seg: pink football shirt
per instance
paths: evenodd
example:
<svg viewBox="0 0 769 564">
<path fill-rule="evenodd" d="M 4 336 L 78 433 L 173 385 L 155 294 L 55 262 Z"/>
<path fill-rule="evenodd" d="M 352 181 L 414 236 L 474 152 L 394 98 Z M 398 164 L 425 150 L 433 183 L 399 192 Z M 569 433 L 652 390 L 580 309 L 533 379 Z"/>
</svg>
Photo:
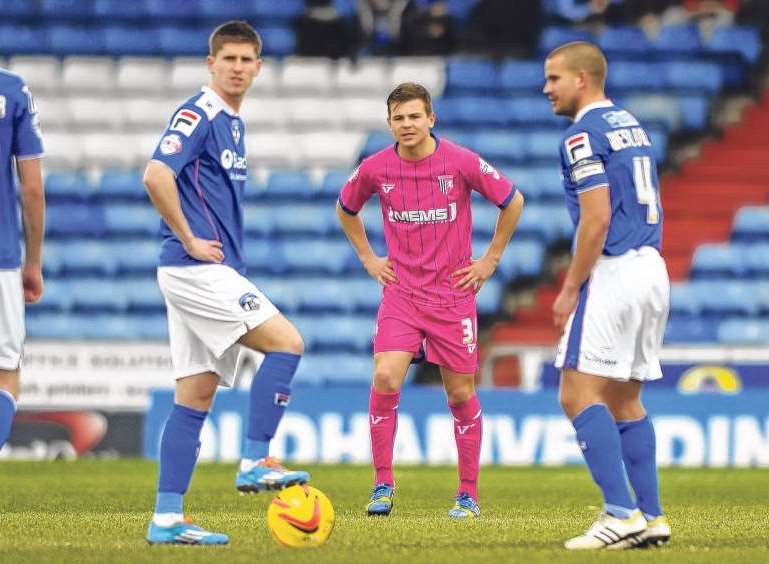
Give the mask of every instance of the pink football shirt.
<svg viewBox="0 0 769 564">
<path fill-rule="evenodd" d="M 418 162 L 401 159 L 393 145 L 365 159 L 342 188 L 339 200 L 344 211 L 356 215 L 372 195 L 378 194 L 381 206 L 386 245 L 398 282 L 391 286 L 418 303 L 434 306 L 452 305 L 472 298 L 472 291 L 455 289 L 452 285 L 459 279 L 450 277 L 454 271 L 471 263 L 472 239 L 471 190 L 475 190 L 500 208 L 506 207 L 516 191 L 511 182 L 475 153 L 446 139 L 440 139 L 434 153 Z"/>
</svg>

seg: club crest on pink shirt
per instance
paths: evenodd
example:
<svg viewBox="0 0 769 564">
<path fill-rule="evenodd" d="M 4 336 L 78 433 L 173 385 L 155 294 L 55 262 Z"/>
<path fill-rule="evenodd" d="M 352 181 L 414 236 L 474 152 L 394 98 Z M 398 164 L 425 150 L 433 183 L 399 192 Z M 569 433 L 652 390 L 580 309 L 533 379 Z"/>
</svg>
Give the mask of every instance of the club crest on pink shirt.
<svg viewBox="0 0 769 564">
<path fill-rule="evenodd" d="M 454 186 L 453 175 L 441 175 L 437 177 L 440 191 L 444 194 L 448 194 L 449 190 L 450 192 Z"/>
</svg>

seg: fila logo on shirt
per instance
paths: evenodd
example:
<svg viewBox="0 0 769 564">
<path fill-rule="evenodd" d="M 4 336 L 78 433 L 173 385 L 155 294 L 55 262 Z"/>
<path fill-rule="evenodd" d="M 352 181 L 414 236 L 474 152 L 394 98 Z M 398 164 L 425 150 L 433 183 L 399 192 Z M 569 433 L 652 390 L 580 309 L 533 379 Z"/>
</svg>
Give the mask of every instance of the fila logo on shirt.
<svg viewBox="0 0 769 564">
<path fill-rule="evenodd" d="M 197 126 L 202 117 L 194 111 L 186 109 L 180 109 L 175 115 L 171 121 L 171 126 L 168 130 L 175 131 L 179 131 L 186 136 L 189 137 Z"/>
<path fill-rule="evenodd" d="M 280 392 L 276 392 L 274 398 L 274 405 L 281 407 L 285 407 L 289 404 L 290 400 L 290 395 L 286 393 Z"/>
<path fill-rule="evenodd" d="M 565 146 L 569 161 L 572 164 L 591 156 L 593 154 L 588 135 L 587 133 L 583 132 L 569 137 L 565 141 Z"/>
</svg>

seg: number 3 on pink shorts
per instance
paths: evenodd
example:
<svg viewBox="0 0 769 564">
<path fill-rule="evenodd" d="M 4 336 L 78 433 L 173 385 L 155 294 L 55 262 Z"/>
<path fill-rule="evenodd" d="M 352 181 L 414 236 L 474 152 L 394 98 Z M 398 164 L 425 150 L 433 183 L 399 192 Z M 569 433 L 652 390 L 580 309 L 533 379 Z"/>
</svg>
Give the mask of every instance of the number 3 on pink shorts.
<svg viewBox="0 0 769 564">
<path fill-rule="evenodd" d="M 465 345 L 473 344 L 475 340 L 473 322 L 470 317 L 461 319 L 461 323 L 463 331 L 463 339 L 462 343 Z"/>
</svg>

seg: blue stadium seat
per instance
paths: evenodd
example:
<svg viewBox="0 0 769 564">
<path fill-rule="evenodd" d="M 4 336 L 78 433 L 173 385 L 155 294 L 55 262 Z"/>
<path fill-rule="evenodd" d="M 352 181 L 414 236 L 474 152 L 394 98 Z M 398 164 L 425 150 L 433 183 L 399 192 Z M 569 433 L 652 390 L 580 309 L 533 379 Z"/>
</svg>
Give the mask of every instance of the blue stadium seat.
<svg viewBox="0 0 769 564">
<path fill-rule="evenodd" d="M 157 54 L 160 49 L 160 40 L 158 35 L 154 29 L 149 29 L 139 26 L 108 26 L 103 28 L 105 40 L 106 52 L 113 56 L 137 55 L 146 56 L 153 56 Z"/>
<path fill-rule="evenodd" d="M 39 15 L 40 11 L 40 5 L 36 2 L 31 2 L 28 0 L 5 0 L 3 3 L 3 10 L 4 16 L 10 19 L 23 18 L 24 19 Z"/>
<path fill-rule="evenodd" d="M 370 352 L 375 321 L 370 316 L 336 316 L 325 316 L 314 318 L 312 331 L 314 345 L 316 350 L 333 351 L 349 351 Z"/>
<path fill-rule="evenodd" d="M 128 200 L 148 202 L 148 197 L 143 185 L 141 172 L 137 170 L 123 171 L 125 170 L 106 170 L 101 177 L 97 196 L 108 202 L 113 202 L 116 200 Z M 48 183 L 45 188 L 48 189 Z"/>
<path fill-rule="evenodd" d="M 753 27 L 747 26 L 720 26 L 715 28 L 706 44 L 706 50 L 716 53 L 739 53 L 745 61 L 751 64 L 755 64 L 758 60 L 760 56 L 762 48 L 761 40 L 759 30 Z"/>
<path fill-rule="evenodd" d="M 487 130 L 478 132 L 469 139 L 469 147 L 478 153 L 486 160 L 494 166 L 499 166 L 503 163 L 513 161 L 519 161 L 524 159 L 527 153 L 526 148 L 526 138 L 523 134 L 508 130 Z"/>
<path fill-rule="evenodd" d="M 707 126 L 709 118 L 711 101 L 709 96 L 704 95 L 683 95 L 679 97 L 681 120 L 682 127 L 686 129 L 701 130 Z"/>
<path fill-rule="evenodd" d="M 546 243 L 550 243 L 562 237 L 561 217 L 563 206 L 554 205 L 532 204 L 524 207 L 516 232 L 520 237 L 528 236 Z"/>
<path fill-rule="evenodd" d="M 332 278 L 321 278 L 315 279 L 306 278 L 293 282 L 298 290 L 300 309 L 305 312 L 333 312 L 340 311 L 351 312 L 355 305 L 348 291 L 348 284 Z"/>
<path fill-rule="evenodd" d="M 608 27 L 598 36 L 597 41 L 602 50 L 609 55 L 620 53 L 630 53 L 638 55 L 642 55 L 653 50 L 652 46 L 646 35 L 639 27 L 631 26 L 618 26 L 616 27 Z"/>
<path fill-rule="evenodd" d="M 677 283 L 671 285 L 670 302 L 670 308 L 671 318 L 675 315 L 688 316 L 698 315 L 701 310 L 699 291 L 699 287 L 691 283 Z"/>
<path fill-rule="evenodd" d="M 66 171 L 48 173 L 45 179 L 45 188 L 46 198 L 51 202 L 65 202 L 78 203 L 86 201 L 95 194 L 94 188 L 83 173 Z"/>
<path fill-rule="evenodd" d="M 682 343 L 711 343 L 716 340 L 717 332 L 717 325 L 710 321 L 700 317 L 689 318 L 690 317 L 673 316 L 669 317 L 664 338 L 665 344 Z"/>
<path fill-rule="evenodd" d="M 669 130 L 673 131 L 679 128 L 681 121 L 681 110 L 679 100 L 677 97 L 662 94 L 657 95 L 653 95 L 647 94 L 631 96 L 625 100 L 625 107 L 644 125 L 651 123 L 658 123 L 663 124 Z"/>
<path fill-rule="evenodd" d="M 337 222 L 336 217 L 332 210 L 326 205 L 297 204 L 295 205 L 276 205 L 272 207 L 275 231 L 280 234 L 289 236 L 306 235 L 324 235 L 336 229 Z"/>
<path fill-rule="evenodd" d="M 473 127 L 480 126 L 501 126 L 505 124 L 505 116 L 502 109 L 502 101 L 497 98 L 474 96 L 460 96 L 462 97 L 444 98 L 435 101 L 435 111 L 442 124 L 449 126 L 460 126 L 465 125 Z"/>
<path fill-rule="evenodd" d="M 123 274 L 154 274 L 158 264 L 158 258 L 160 250 L 160 240 L 135 240 L 128 242 L 120 242 L 112 243 L 111 248 L 115 256 L 118 271 Z"/>
<path fill-rule="evenodd" d="M 769 241 L 744 246 L 743 262 L 747 275 L 758 278 L 769 278 Z"/>
<path fill-rule="evenodd" d="M 151 21 L 160 22 L 180 22 L 198 19 L 201 15 L 200 0 L 144 0 L 146 7 L 147 14 Z"/>
<path fill-rule="evenodd" d="M 88 20 L 94 16 L 93 5 L 93 1 L 59 0 L 39 0 L 39 12 L 43 19 L 52 21 L 73 20 Z"/>
<path fill-rule="evenodd" d="M 67 244 L 63 241 L 49 238 L 45 242 L 44 250 L 43 271 L 45 278 L 54 277 L 59 276 L 62 271 L 64 250 Z"/>
<path fill-rule="evenodd" d="M 476 296 L 477 312 L 482 315 L 493 314 L 498 312 L 504 287 L 502 281 L 498 277 L 487 280 Z"/>
<path fill-rule="evenodd" d="M 248 20 L 256 17 L 256 9 L 254 0 L 228 0 L 226 3 L 219 0 L 199 0 L 199 9 L 200 13 L 203 17 L 221 22 L 234 19 L 241 20 Z"/>
<path fill-rule="evenodd" d="M 555 203 L 563 205 L 564 199 L 564 191 L 559 167 L 555 166 L 543 167 L 535 167 L 528 166 L 515 169 L 508 177 L 521 189 L 525 198 L 534 200 L 538 200 Z"/>
<path fill-rule="evenodd" d="M 663 77 L 663 85 L 669 88 L 688 91 L 714 93 L 718 92 L 721 88 L 723 80 L 721 67 L 715 63 L 700 61 L 669 61 L 661 64 L 660 71 Z"/>
<path fill-rule="evenodd" d="M 753 284 L 731 281 L 704 281 L 691 283 L 700 286 L 699 297 L 703 313 L 724 317 L 732 315 L 752 316 L 758 314 L 760 296 L 757 292 L 757 288 Z"/>
<path fill-rule="evenodd" d="M 574 41 L 584 41 L 595 42 L 593 35 L 587 31 L 569 27 L 553 26 L 548 26 L 543 29 L 540 35 L 539 46 L 539 50 L 545 54 L 551 51 L 562 44 Z"/>
<path fill-rule="evenodd" d="M 352 174 L 352 170 L 328 170 L 314 194 L 319 197 L 335 199 L 338 198 L 341 189 L 346 183 Z"/>
<path fill-rule="evenodd" d="M 369 135 L 361 151 L 360 160 L 384 148 L 393 144 L 392 134 L 384 132 L 374 132 Z"/>
<path fill-rule="evenodd" d="M 741 245 L 717 244 L 703 244 L 696 249 L 693 260 L 691 277 L 696 278 L 720 278 L 727 277 L 736 278 L 742 276 L 746 270 L 743 260 L 746 251 Z"/>
<path fill-rule="evenodd" d="M 526 154 L 528 158 L 538 160 L 548 160 L 556 163 L 557 161 L 563 135 L 561 131 L 545 130 L 527 133 Z"/>
<path fill-rule="evenodd" d="M 271 205 L 263 204 L 254 205 L 250 204 L 246 204 L 244 210 L 244 222 L 245 230 L 248 235 L 257 235 L 264 238 L 269 237 L 274 231 L 273 207 Z"/>
<path fill-rule="evenodd" d="M 514 91 L 518 92 L 525 91 L 541 96 L 541 90 L 544 84 L 544 76 L 542 64 L 538 61 L 507 60 L 499 67 L 499 89 L 510 92 Z"/>
<path fill-rule="evenodd" d="M 140 312 L 161 312 L 165 311 L 165 302 L 155 277 L 150 278 L 138 279 L 130 279 L 119 282 L 115 285 L 122 287 L 119 291 L 125 295 L 126 301 L 126 307 L 129 311 Z"/>
<path fill-rule="evenodd" d="M 107 17 L 110 21 L 121 20 L 127 20 L 146 21 L 148 15 L 148 11 L 145 2 L 127 2 L 124 0 L 94 0 L 94 6 L 93 11 L 95 16 L 103 21 L 107 21 Z"/>
<path fill-rule="evenodd" d="M 211 32 L 210 27 L 182 27 L 164 26 L 156 29 L 160 46 L 160 50 L 158 54 L 168 56 L 189 56 L 206 55 L 208 51 L 208 39 Z M 167 21 L 161 18 L 155 21 Z M 185 10 L 180 10 L 180 12 L 185 12 Z"/>
<path fill-rule="evenodd" d="M 510 97 L 502 99 L 499 110 L 505 122 L 523 127 L 535 126 L 544 124 L 557 127 L 561 130 L 567 126 L 567 120 L 554 114 L 548 100 L 541 95 L 525 97 L 521 96 Z"/>
<path fill-rule="evenodd" d="M 254 10 L 255 16 L 261 20 L 273 18 L 283 20 L 287 23 L 291 23 L 293 19 L 301 15 L 305 10 L 305 0 L 282 0 L 278 3 L 273 0 L 253 0 Z M 217 7 L 221 6 L 221 2 L 216 2 Z"/>
<path fill-rule="evenodd" d="M 304 171 L 294 170 L 274 170 L 269 176 L 265 187 L 266 191 L 265 195 L 270 198 L 281 198 L 302 199 L 310 197 L 313 191 L 314 185 L 308 173 Z"/>
<path fill-rule="evenodd" d="M 539 275 L 542 271 L 545 254 L 545 248 L 542 243 L 535 241 L 521 241 L 513 240 L 508 245 L 498 267 L 498 272 L 507 280 L 511 280 L 519 276 L 532 277 Z"/>
<path fill-rule="evenodd" d="M 292 279 L 278 278 L 266 278 L 261 277 L 252 279 L 258 288 L 266 295 L 268 299 L 284 313 L 292 313 L 298 310 L 299 306 L 300 290 L 298 286 L 294 284 Z"/>
<path fill-rule="evenodd" d="M 127 235 L 150 236 L 157 236 L 160 228 L 160 217 L 155 209 L 149 205 L 134 205 L 112 206 L 107 205 L 104 210 L 106 227 L 109 235 Z"/>
<path fill-rule="evenodd" d="M 335 275 L 342 274 L 352 263 L 352 248 L 346 240 L 302 240 L 285 240 L 280 243 L 284 263 L 289 271 L 301 271 L 320 272 Z"/>
<path fill-rule="evenodd" d="M 652 126 L 645 127 L 652 143 L 652 151 L 658 163 L 663 163 L 666 158 L 668 139 L 668 134 L 664 129 Z"/>
<path fill-rule="evenodd" d="M 244 245 L 244 254 L 248 272 L 255 272 L 277 274 L 281 274 L 285 272 L 287 268 L 287 264 L 285 263 L 283 249 L 281 245 L 275 244 L 275 242 L 267 239 L 257 240 L 247 238 Z"/>
<path fill-rule="evenodd" d="M 27 313 L 25 321 L 26 329 L 26 333 L 28 337 L 42 339 L 71 339 L 76 336 L 72 334 L 72 324 L 70 315 L 58 313 L 46 313 L 42 312 L 36 313 L 34 308 L 27 308 Z"/>
<path fill-rule="evenodd" d="M 495 91 L 498 87 L 497 68 L 493 63 L 486 60 L 478 59 L 456 58 L 448 61 L 446 69 L 447 75 L 446 91 L 450 94 L 467 94 L 472 93 L 483 94 Z"/>
<path fill-rule="evenodd" d="M 721 322 L 718 328 L 717 338 L 718 342 L 729 345 L 765 345 L 769 344 L 769 320 L 763 319 L 736 319 Z"/>
<path fill-rule="evenodd" d="M 168 340 L 168 326 L 167 319 L 165 314 L 143 314 L 129 318 L 134 328 L 136 339 L 145 339 L 165 341 Z"/>
<path fill-rule="evenodd" d="M 658 90 L 662 85 L 662 78 L 658 64 L 648 62 L 632 61 L 618 61 L 612 64 L 611 71 L 607 77 L 607 90 L 610 92 L 629 90 Z"/>
<path fill-rule="evenodd" d="M 485 238 L 490 238 L 494 232 L 498 215 L 500 210 L 490 202 L 484 201 L 478 202 L 472 204 L 472 224 L 474 236 L 479 236 Z"/>
<path fill-rule="evenodd" d="M 263 55 L 267 56 L 280 57 L 292 54 L 296 48 L 296 35 L 292 28 L 275 26 L 273 27 L 263 27 L 258 30 L 263 39 Z M 274 7 L 282 4 L 273 2 Z"/>
<path fill-rule="evenodd" d="M 27 25 L 11 24 L 2 24 L 0 27 L 0 53 L 22 55 L 50 54 L 51 48 L 49 31 L 47 27 L 40 27 Z M 32 4 L 30 1 L 25 3 Z"/>
<path fill-rule="evenodd" d="M 736 215 L 733 227 L 732 236 L 733 240 L 750 241 L 769 241 L 769 206 L 748 206 L 740 208 Z"/>
<path fill-rule="evenodd" d="M 101 236 L 105 230 L 105 220 L 103 211 L 100 207 L 81 204 L 68 204 L 66 205 L 52 205 L 47 208 L 46 217 L 46 229 L 48 234 L 53 235 L 70 236 L 74 235 L 81 236 Z"/>
<path fill-rule="evenodd" d="M 698 28 L 695 24 L 685 24 L 683 25 L 669 25 L 662 27 L 654 40 L 654 46 L 657 51 L 673 53 L 685 53 L 694 54 L 702 51 L 702 45 Z"/>
<path fill-rule="evenodd" d="M 372 375 L 373 361 L 370 354 L 338 354 L 307 355 L 300 364 L 297 375 L 300 381 L 318 384 L 359 384 L 363 387 L 370 384 Z M 364 396 L 367 392 L 363 392 Z"/>
<path fill-rule="evenodd" d="M 103 29 L 96 27 L 90 27 L 71 25 L 64 25 L 59 24 L 48 27 L 48 34 L 50 42 L 50 52 L 55 55 L 62 56 L 74 54 L 87 55 L 101 55 L 107 52 L 105 36 Z"/>
<path fill-rule="evenodd" d="M 43 296 L 40 302 L 32 306 L 32 310 L 66 312 L 72 307 L 72 295 L 70 291 L 70 283 L 60 279 L 46 280 Z"/>
<path fill-rule="evenodd" d="M 79 239 L 67 242 L 65 246 L 61 249 L 63 253 L 61 257 L 62 271 L 67 276 L 75 275 L 112 276 L 117 272 L 117 257 L 111 245 L 105 242 Z"/>
<path fill-rule="evenodd" d="M 367 312 L 373 312 L 377 310 L 382 298 L 382 288 L 378 283 L 366 275 L 365 277 L 349 279 L 344 282 L 344 290 L 346 298 L 356 311 Z"/>
<path fill-rule="evenodd" d="M 92 279 L 78 279 L 70 282 L 69 288 L 72 298 L 72 308 L 77 311 L 86 312 L 100 311 L 121 312 L 127 308 L 128 297 L 123 286 L 114 282 L 108 282 L 104 280 Z"/>
</svg>

